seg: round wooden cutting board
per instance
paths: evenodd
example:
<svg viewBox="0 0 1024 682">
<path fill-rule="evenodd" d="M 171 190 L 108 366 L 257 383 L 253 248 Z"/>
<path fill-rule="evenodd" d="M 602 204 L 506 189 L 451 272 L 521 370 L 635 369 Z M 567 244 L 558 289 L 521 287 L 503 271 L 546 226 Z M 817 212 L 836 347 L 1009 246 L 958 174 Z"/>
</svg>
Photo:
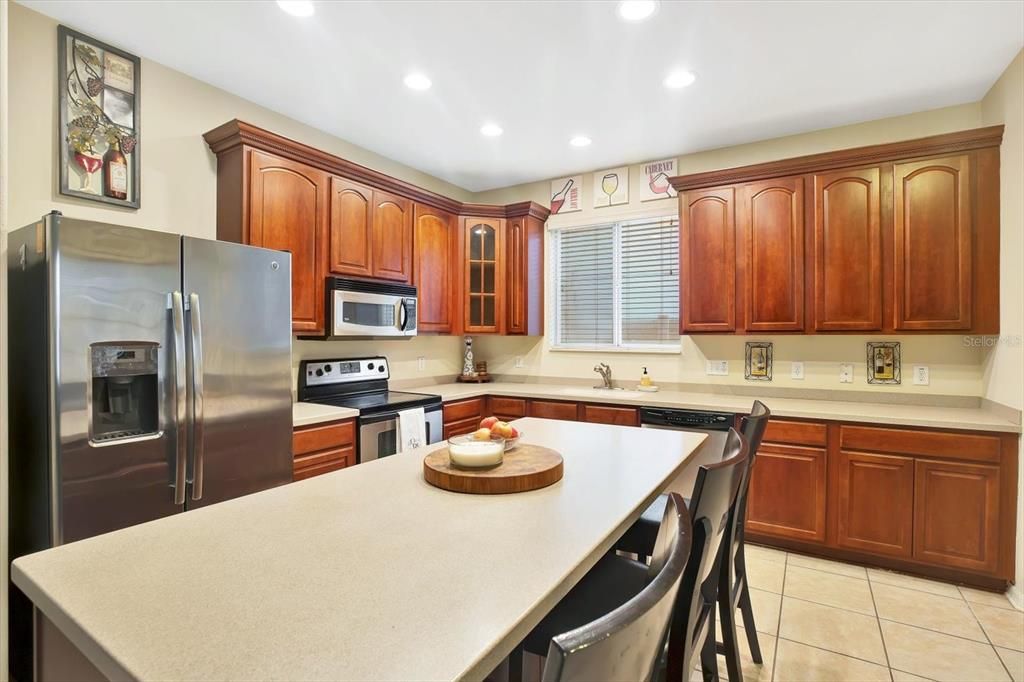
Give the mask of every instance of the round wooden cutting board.
<svg viewBox="0 0 1024 682">
<path fill-rule="evenodd" d="M 541 446 L 526 444 L 522 444 L 505 454 L 503 463 L 492 468 L 480 469 L 460 468 L 451 463 L 447 447 L 437 450 L 425 456 L 423 464 L 425 480 L 432 485 L 450 491 L 475 494 L 502 494 L 522 492 L 546 487 L 560 480 L 563 475 L 563 458 L 555 451 Z"/>
</svg>

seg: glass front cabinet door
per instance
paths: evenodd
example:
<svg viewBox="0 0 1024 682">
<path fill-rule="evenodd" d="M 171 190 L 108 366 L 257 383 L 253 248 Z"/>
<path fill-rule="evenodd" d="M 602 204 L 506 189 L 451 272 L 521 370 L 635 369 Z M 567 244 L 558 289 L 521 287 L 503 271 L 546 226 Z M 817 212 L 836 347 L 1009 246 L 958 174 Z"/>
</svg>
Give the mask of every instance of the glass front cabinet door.
<svg viewBox="0 0 1024 682">
<path fill-rule="evenodd" d="M 492 218 L 473 218 L 467 217 L 463 219 L 463 250 L 465 261 L 464 289 L 464 333 L 503 333 L 504 309 L 504 219 Z"/>
</svg>

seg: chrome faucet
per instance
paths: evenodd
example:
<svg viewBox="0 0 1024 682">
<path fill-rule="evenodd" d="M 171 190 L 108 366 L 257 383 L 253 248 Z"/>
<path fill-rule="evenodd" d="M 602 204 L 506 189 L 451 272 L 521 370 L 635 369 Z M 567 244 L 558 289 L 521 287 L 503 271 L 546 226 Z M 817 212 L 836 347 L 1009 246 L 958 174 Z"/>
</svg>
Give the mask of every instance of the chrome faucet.
<svg viewBox="0 0 1024 682">
<path fill-rule="evenodd" d="M 594 388 L 613 389 L 611 378 L 611 368 L 606 363 L 599 363 L 594 367 L 594 371 L 600 374 L 603 380 L 603 386 L 598 386 Z"/>
</svg>

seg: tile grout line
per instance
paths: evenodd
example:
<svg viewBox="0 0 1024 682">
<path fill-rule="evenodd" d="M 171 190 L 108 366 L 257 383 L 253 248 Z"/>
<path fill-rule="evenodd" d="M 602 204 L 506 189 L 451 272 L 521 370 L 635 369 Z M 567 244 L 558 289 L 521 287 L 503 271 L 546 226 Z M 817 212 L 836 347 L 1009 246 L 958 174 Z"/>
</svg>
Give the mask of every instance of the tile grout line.
<svg viewBox="0 0 1024 682">
<path fill-rule="evenodd" d="M 984 626 L 981 622 L 970 603 L 971 602 L 967 602 L 969 611 L 981 630 L 987 641 L 992 648 L 993 652 L 1011 681 L 1015 679 L 993 642 Z"/>
<path fill-rule="evenodd" d="M 882 663 L 846 653 L 841 652 L 789 638 L 778 638 L 788 642 L 797 644 L 801 646 L 836 655 L 841 657 L 848 658 L 880 667 L 891 669 L 887 665 Z"/>
<path fill-rule="evenodd" d="M 884 634 L 881 628 L 881 622 L 876 601 L 874 595 L 872 582 L 871 582 L 869 573 L 867 582 L 870 595 L 875 616 L 876 624 L 882 645 L 890 680 L 894 680 L 891 661 L 888 655 L 887 647 Z"/>
<path fill-rule="evenodd" d="M 778 660 L 778 645 L 781 638 L 781 622 L 784 604 L 785 581 L 788 570 L 788 566 L 789 552 L 784 553 L 783 570 L 783 580 L 779 602 L 779 614 L 777 620 L 777 626 L 772 658 L 772 669 L 770 682 L 775 682 Z"/>
</svg>

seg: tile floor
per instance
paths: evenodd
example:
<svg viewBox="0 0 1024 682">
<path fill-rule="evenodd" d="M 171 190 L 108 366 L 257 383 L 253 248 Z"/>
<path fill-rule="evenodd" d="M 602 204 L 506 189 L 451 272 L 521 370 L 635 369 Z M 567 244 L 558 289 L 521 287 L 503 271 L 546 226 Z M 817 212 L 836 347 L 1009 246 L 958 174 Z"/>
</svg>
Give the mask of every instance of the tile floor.
<svg viewBox="0 0 1024 682">
<path fill-rule="evenodd" d="M 803 556 L 756 546 L 748 546 L 747 561 L 755 619 L 764 661 L 759 667 L 750 660 L 744 633 L 740 632 L 745 682 L 855 682 L 868 681 L 917 682 L 923 680 L 969 682 L 1007 681 L 1024 682 L 1024 612 L 1016 609 L 1004 596 L 885 571 Z M 725 680 L 726 668 L 724 658 L 719 656 L 719 674 Z M 692 679 L 701 680 L 698 670 Z"/>
</svg>

